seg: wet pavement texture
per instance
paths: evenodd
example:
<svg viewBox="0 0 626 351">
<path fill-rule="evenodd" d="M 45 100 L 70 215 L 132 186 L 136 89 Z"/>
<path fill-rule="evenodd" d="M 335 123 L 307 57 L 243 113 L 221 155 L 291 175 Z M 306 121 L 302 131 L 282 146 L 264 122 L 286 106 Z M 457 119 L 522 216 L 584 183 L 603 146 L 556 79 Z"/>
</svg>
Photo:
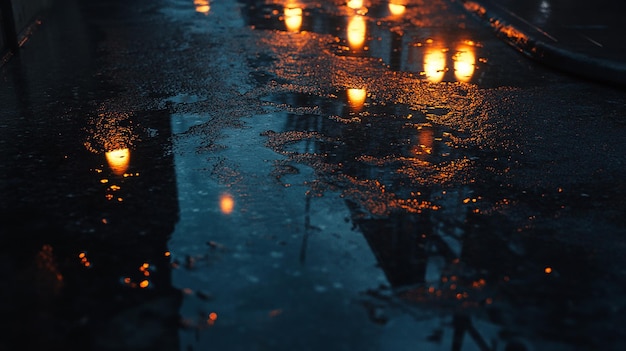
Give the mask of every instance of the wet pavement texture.
<svg viewBox="0 0 626 351">
<path fill-rule="evenodd" d="M 626 35 L 626 28 L 622 24 L 622 18 L 626 10 L 626 3 L 610 0 L 588 1 L 547 1 L 543 0 L 527 1 L 503 0 L 460 0 L 466 9 L 482 20 L 502 39 L 517 50 L 537 61 L 559 70 L 581 77 L 623 87 L 626 86 L 626 46 L 622 38 Z"/>
<path fill-rule="evenodd" d="M 58 0 L 17 54 L 0 68 L 1 231 L 0 270 L 3 282 L 0 309 L 5 324 L 0 350 L 320 350 L 623 350 L 626 346 L 626 259 L 626 180 L 626 97 L 623 90 L 583 80 L 541 66 L 512 50 L 459 2 L 447 0 L 394 2 L 158 0 L 147 2 Z"/>
</svg>

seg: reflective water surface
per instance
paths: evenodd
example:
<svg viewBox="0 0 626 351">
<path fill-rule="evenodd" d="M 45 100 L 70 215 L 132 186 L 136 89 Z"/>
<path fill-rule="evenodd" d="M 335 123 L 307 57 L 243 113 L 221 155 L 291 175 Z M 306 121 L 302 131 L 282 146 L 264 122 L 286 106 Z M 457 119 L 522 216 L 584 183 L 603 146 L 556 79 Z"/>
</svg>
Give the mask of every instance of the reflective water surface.
<svg viewBox="0 0 626 351">
<path fill-rule="evenodd" d="M 64 0 L 67 9 L 50 18 L 64 19 L 31 39 L 32 48 L 2 67 L 1 113 L 2 195 L 2 301 L 9 332 L 0 349 L 83 348 L 97 350 L 491 350 L 621 350 L 624 345 L 625 239 L 624 124 L 617 122 L 626 104 L 622 93 L 577 82 L 528 64 L 498 41 L 454 0 L 357 1 L 241 0 L 236 2 L 162 0 L 140 5 L 107 0 L 83 3 Z M 69 53 L 57 49 L 58 42 L 70 43 Z"/>
</svg>

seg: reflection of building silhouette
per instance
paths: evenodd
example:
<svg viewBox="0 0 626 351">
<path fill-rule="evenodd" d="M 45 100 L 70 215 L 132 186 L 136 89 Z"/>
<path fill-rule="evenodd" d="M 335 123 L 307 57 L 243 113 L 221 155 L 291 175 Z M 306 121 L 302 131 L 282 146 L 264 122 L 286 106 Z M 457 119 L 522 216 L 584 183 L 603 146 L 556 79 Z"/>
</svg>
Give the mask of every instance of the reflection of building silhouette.
<svg viewBox="0 0 626 351">
<path fill-rule="evenodd" d="M 156 349 L 155 344 L 173 350 L 178 348 L 178 308 L 181 298 L 171 284 L 166 244 L 178 216 L 177 199 L 172 158 L 164 151 L 169 142 L 170 122 L 167 112 L 128 112 L 128 119 L 138 140 L 111 163 L 107 162 L 103 145 L 91 145 L 96 154 L 86 149 L 84 144 L 101 125 L 89 126 L 84 121 L 97 119 L 102 112 L 90 104 L 94 97 L 109 96 L 110 89 L 92 81 L 95 43 L 92 27 L 74 27 L 85 23 L 77 7 L 68 6 L 53 15 L 66 19 L 49 26 L 30 40 L 31 50 L 13 58 L 2 68 L 13 73 L 1 87 L 3 97 L 13 86 L 19 89 L 14 99 L 3 99 L 2 116 L 10 121 L 3 134 L 1 171 L 0 230 L 3 234 L 0 247 L 2 285 L 0 311 L 6 322 L 0 348 L 9 350 L 76 349 L 98 350 L 117 349 Z M 85 35 L 79 40 L 62 40 L 68 35 Z M 64 45 L 61 51 L 53 43 Z"/>
<path fill-rule="evenodd" d="M 497 298 L 501 304 L 523 304 L 529 300 L 545 309 L 535 315 L 552 321 L 541 326 L 545 330 L 567 330 L 563 323 L 567 308 L 558 296 L 564 292 L 581 300 L 592 290 L 588 285 L 577 287 L 568 285 L 578 280 L 574 278 L 558 283 L 546 279 L 542 265 L 555 259 L 551 253 L 558 249 L 535 242 L 523 243 L 533 255 L 526 257 L 515 252 L 519 238 L 509 237 L 507 233 L 516 233 L 515 227 L 504 218 L 483 216 L 473 211 L 471 198 L 461 190 L 444 196 L 437 185 L 420 185 L 408 175 L 398 175 L 403 163 L 392 161 L 396 158 L 412 157 L 426 169 L 439 162 L 441 153 L 450 151 L 440 140 L 441 131 L 434 127 L 403 128 L 407 120 L 400 117 L 413 113 L 413 119 L 420 120 L 420 113 L 401 106 L 380 106 L 360 102 L 360 93 L 347 91 L 333 93 L 336 99 L 303 94 L 285 94 L 268 97 L 268 101 L 293 106 L 318 106 L 321 114 L 286 114 L 285 131 L 307 131 L 321 137 L 305 138 L 298 143 L 285 146 L 281 151 L 307 153 L 317 161 L 319 157 L 332 166 L 332 174 L 319 174 L 347 190 L 356 189 L 360 199 L 346 197 L 346 203 L 352 215 L 352 221 L 366 239 L 394 291 L 407 301 L 439 307 L 450 316 L 449 339 L 453 351 L 465 350 L 468 342 L 485 351 L 496 350 L 493 341 L 514 349 L 527 350 L 528 329 L 536 326 L 513 325 L 507 320 L 480 318 L 480 322 L 473 316 L 471 308 L 480 308 L 496 316 L 502 313 L 520 313 L 516 310 L 503 312 L 491 305 Z M 560 265 L 571 273 L 585 271 L 581 253 L 559 257 Z M 394 202 L 412 197 L 423 202 L 407 210 L 395 206 Z M 518 283 L 509 281 L 511 275 L 518 276 Z M 584 280 L 593 280 L 588 269 Z M 380 207 L 368 208 L 370 200 Z M 392 209 L 386 212 L 384 208 L 376 215 L 381 206 Z M 370 188 L 358 188 L 364 185 L 375 184 Z M 498 329 L 504 334 L 495 334 Z"/>
</svg>

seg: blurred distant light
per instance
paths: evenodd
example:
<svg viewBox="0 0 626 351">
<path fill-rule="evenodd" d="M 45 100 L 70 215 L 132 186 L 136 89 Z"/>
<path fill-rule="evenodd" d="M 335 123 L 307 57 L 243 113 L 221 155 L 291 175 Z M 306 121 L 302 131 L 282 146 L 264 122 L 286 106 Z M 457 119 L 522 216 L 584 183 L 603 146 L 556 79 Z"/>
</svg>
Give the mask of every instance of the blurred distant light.
<svg viewBox="0 0 626 351">
<path fill-rule="evenodd" d="M 302 14 L 303 12 L 301 8 L 297 7 L 285 7 L 284 12 L 284 18 L 286 27 L 288 31 L 292 32 L 296 32 L 300 31 L 302 24 L 303 19 Z"/>
<path fill-rule="evenodd" d="M 446 57 L 444 52 L 440 48 L 434 47 L 426 47 L 424 51 L 424 72 L 426 77 L 428 81 L 435 83 L 441 82 L 444 78 L 446 67 Z"/>
<path fill-rule="evenodd" d="M 363 6 L 363 0 L 348 0 L 347 2 L 347 6 L 353 9 L 361 9 Z"/>
<path fill-rule="evenodd" d="M 196 12 L 202 13 L 206 15 L 210 12 L 210 5 L 208 0 L 194 0 L 194 4 L 196 9 Z"/>
<path fill-rule="evenodd" d="M 235 203 L 234 198 L 229 194 L 226 193 L 221 195 L 220 200 L 220 209 L 222 213 L 228 215 L 232 213 L 234 209 Z"/>
<path fill-rule="evenodd" d="M 107 162 L 113 173 L 120 176 L 124 174 L 128 168 L 130 159 L 130 151 L 127 147 L 123 149 L 118 149 L 106 152 L 105 154 Z"/>
<path fill-rule="evenodd" d="M 457 81 L 465 82 L 469 82 L 474 74 L 476 58 L 475 59 L 474 47 L 467 45 L 462 45 L 457 48 L 457 51 L 453 58 L 454 64 L 454 69 L 455 77 Z"/>
<path fill-rule="evenodd" d="M 358 111 L 358 110 L 362 109 L 363 106 L 367 96 L 367 93 L 365 89 L 359 89 L 354 88 L 350 89 L 347 89 L 347 93 L 348 103 L 350 107 L 354 110 Z"/>
<path fill-rule="evenodd" d="M 361 48 L 365 42 L 366 34 L 366 23 L 364 17 L 359 15 L 354 15 L 356 16 L 351 17 L 348 24 L 347 31 L 348 42 L 351 48 L 356 50 Z"/>
<path fill-rule="evenodd" d="M 397 0 L 395 4 L 394 1 L 393 1 L 388 4 L 388 6 L 389 10 L 392 15 L 397 16 L 404 14 L 405 10 L 406 10 L 406 6 L 402 4 L 397 3 Z"/>
</svg>

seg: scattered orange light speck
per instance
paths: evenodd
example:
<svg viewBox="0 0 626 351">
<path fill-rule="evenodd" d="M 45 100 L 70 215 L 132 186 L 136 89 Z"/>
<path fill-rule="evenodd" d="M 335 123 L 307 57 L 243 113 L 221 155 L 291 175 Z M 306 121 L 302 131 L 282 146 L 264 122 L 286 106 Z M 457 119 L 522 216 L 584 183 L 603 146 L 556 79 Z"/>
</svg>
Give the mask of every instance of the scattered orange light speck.
<svg viewBox="0 0 626 351">
<path fill-rule="evenodd" d="M 103 218 L 102 221 L 103 224 L 108 224 L 108 222 L 106 218 Z"/>
<path fill-rule="evenodd" d="M 171 256 L 171 253 L 168 251 L 167 250 L 164 254 L 164 256 L 169 257 Z"/>
<path fill-rule="evenodd" d="M 485 301 L 486 305 L 487 303 L 488 305 L 493 303 L 493 299 L 491 298 L 487 298 Z"/>
<path fill-rule="evenodd" d="M 124 283 L 128 284 L 131 283 L 131 279 L 129 277 L 125 277 L 124 279 Z"/>
<path fill-rule="evenodd" d="M 545 273 L 548 274 L 552 273 L 552 268 L 550 267 L 546 267 L 544 270 Z"/>
<path fill-rule="evenodd" d="M 79 253 L 79 258 L 83 258 L 87 255 L 83 252 Z"/>
<path fill-rule="evenodd" d="M 218 316 L 218 314 L 214 312 L 211 312 L 208 317 L 208 320 L 212 322 L 215 322 L 217 320 Z"/>
<path fill-rule="evenodd" d="M 233 212 L 235 203 L 233 198 L 232 195 L 228 194 L 223 194 L 220 198 L 220 209 L 223 214 L 230 214 Z"/>
<path fill-rule="evenodd" d="M 282 309 L 275 309 L 271 311 L 270 310 L 269 315 L 271 317 L 275 317 L 283 313 Z"/>
<path fill-rule="evenodd" d="M 142 288 L 147 288 L 149 286 L 149 282 L 148 280 L 144 280 L 140 282 L 139 285 Z"/>
<path fill-rule="evenodd" d="M 210 11 L 210 5 L 208 0 L 194 0 L 194 4 L 196 8 L 196 12 L 198 12 L 207 15 Z"/>
<path fill-rule="evenodd" d="M 108 183 L 108 179 L 102 179 L 99 181 L 103 184 Z"/>
<path fill-rule="evenodd" d="M 85 268 L 86 267 L 90 267 L 91 265 L 91 263 L 87 261 L 87 262 L 84 263 Z"/>
</svg>

